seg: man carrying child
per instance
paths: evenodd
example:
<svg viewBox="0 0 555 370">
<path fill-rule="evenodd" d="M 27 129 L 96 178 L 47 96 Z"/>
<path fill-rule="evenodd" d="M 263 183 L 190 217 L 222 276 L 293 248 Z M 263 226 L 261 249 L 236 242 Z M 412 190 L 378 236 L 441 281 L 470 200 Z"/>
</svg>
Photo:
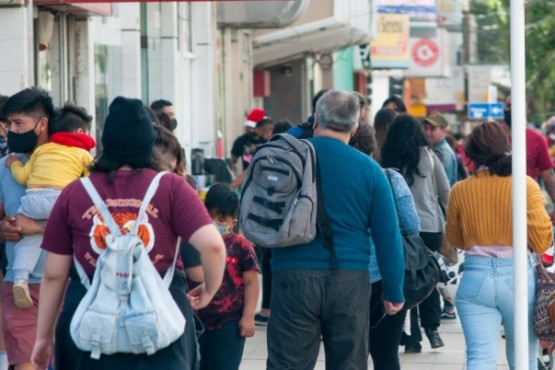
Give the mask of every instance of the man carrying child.
<svg viewBox="0 0 555 370">
<path fill-rule="evenodd" d="M 62 189 L 71 182 L 88 173 L 88 167 L 92 162 L 93 158 L 89 152 L 95 145 L 94 139 L 88 135 L 90 131 L 92 118 L 84 109 L 71 105 L 66 105 L 57 111 L 49 127 L 49 133 L 50 141 L 36 149 L 25 164 L 15 155 L 8 157 L 4 165 L 10 168 L 13 178 L 21 185 L 28 186 L 22 199 L 16 220 L 16 224 L 23 216 L 38 221 L 44 226 L 49 216 L 53 206 Z M 14 283 L 12 288 L 15 305 L 22 309 L 29 309 L 34 305 L 29 292 L 28 281 L 30 275 L 38 261 L 41 253 L 40 245 L 42 240 L 42 234 L 34 234 L 22 238 L 16 245 L 13 265 Z"/>
<path fill-rule="evenodd" d="M 11 175 L 10 170 L 3 165 L 7 157 L 0 159 L 0 229 L 2 239 L 6 241 L 6 251 L 8 263 L 2 290 L 2 304 L 3 308 L 2 325 L 9 363 L 16 370 L 34 370 L 30 358 L 35 340 L 38 310 L 38 296 L 44 260 L 44 253 L 40 258 L 29 278 L 29 290 L 34 303 L 31 309 L 23 310 L 14 305 L 12 289 L 13 283 L 13 265 L 16 241 L 23 235 L 43 233 L 42 227 L 34 222 L 23 223 L 23 220 L 15 226 L 15 217 L 21 204 L 20 198 L 25 194 L 25 187 L 17 183 Z M 27 88 L 11 96 L 4 104 L 2 108 L 2 114 L 6 119 L 10 151 L 17 154 L 24 163 L 35 149 L 48 142 L 48 127 L 54 111 L 52 99 L 45 91 L 34 88 Z"/>
</svg>

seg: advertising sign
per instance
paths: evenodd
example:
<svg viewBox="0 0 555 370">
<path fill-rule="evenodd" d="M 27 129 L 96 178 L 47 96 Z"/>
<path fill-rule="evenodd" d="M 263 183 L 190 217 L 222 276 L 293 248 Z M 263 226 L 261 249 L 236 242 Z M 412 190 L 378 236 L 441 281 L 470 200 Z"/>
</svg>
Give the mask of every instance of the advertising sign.
<svg viewBox="0 0 555 370">
<path fill-rule="evenodd" d="M 503 107 L 503 103 L 499 102 L 495 103 L 468 103 L 468 119 L 484 119 L 488 118 L 495 119 L 504 119 Z"/>
<path fill-rule="evenodd" d="M 409 68 L 406 74 L 409 77 L 448 77 L 450 73 L 449 56 L 449 48 L 446 41 L 446 31 L 443 29 L 439 29 L 435 37 L 410 37 L 410 63 Z"/>
<path fill-rule="evenodd" d="M 379 13 L 402 14 L 408 14 L 413 21 L 436 21 L 437 17 L 437 9 L 436 0 L 413 0 L 409 1 L 403 0 L 378 0 L 377 8 Z"/>
<path fill-rule="evenodd" d="M 491 67 L 487 66 L 467 66 L 468 90 L 468 101 L 473 102 L 488 102 L 489 98 L 489 87 L 492 83 L 491 74 Z"/>
<path fill-rule="evenodd" d="M 377 36 L 375 40 L 370 43 L 371 62 L 372 68 L 408 68 L 409 64 L 409 37 L 410 31 L 409 27 L 410 23 L 409 16 L 405 14 L 377 14 Z"/>
<path fill-rule="evenodd" d="M 464 110 L 465 100 L 464 71 L 463 67 L 455 66 L 451 70 L 451 76 L 446 78 L 445 77 L 437 78 L 426 78 L 425 80 L 426 92 L 424 102 L 427 106 L 434 108 L 437 106 L 448 107 L 448 109 L 444 109 L 444 111 Z"/>
</svg>

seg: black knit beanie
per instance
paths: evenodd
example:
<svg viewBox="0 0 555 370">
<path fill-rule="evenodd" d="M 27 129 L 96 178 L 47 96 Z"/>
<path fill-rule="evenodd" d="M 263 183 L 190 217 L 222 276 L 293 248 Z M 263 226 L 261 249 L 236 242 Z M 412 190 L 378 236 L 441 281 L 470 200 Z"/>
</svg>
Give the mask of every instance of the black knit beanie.
<svg viewBox="0 0 555 370">
<path fill-rule="evenodd" d="M 155 136 L 152 122 L 144 108 L 143 104 L 140 100 L 125 98 L 120 96 L 115 98 L 110 105 L 108 115 L 106 118 L 102 134 L 101 142 L 103 147 L 103 152 L 102 156 L 108 160 L 117 163 L 132 163 L 143 162 L 151 157 L 154 144 Z"/>
</svg>

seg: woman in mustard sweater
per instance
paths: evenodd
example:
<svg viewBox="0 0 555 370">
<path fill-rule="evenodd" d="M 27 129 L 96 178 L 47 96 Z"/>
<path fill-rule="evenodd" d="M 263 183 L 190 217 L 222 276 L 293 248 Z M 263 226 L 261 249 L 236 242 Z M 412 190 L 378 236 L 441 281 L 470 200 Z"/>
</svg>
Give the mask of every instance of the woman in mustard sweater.
<svg viewBox="0 0 555 370">
<path fill-rule="evenodd" d="M 468 157 L 474 164 L 476 171 L 474 175 L 458 183 L 451 189 L 447 210 L 446 238 L 451 245 L 465 251 L 465 271 L 456 296 L 456 304 L 464 332 L 467 349 L 467 368 L 474 370 L 496 369 L 500 326 L 504 326 L 506 337 L 506 354 L 510 368 L 514 370 L 514 291 L 512 223 L 512 206 L 511 145 L 505 132 L 494 122 L 485 122 L 474 129 L 468 138 L 466 148 Z M 545 203 L 537 183 L 528 176 L 527 181 L 527 205 L 528 245 L 530 252 L 541 253 L 548 249 L 552 241 L 552 226 L 545 208 Z M 536 349 L 537 341 L 532 330 L 532 320 L 535 292 L 535 272 L 532 259 L 528 265 L 529 345 L 529 370 L 537 370 Z"/>
</svg>

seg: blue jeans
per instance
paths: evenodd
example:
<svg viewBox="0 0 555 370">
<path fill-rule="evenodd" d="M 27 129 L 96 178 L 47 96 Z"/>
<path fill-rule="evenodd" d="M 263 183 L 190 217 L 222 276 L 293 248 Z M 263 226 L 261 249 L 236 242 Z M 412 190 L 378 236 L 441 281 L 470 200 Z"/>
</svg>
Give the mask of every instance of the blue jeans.
<svg viewBox="0 0 555 370">
<path fill-rule="evenodd" d="M 305 370 L 312 370 L 315 366 L 322 338 L 325 352 L 326 370 L 367 370 L 368 364 L 369 308 L 371 288 L 368 271 L 340 270 L 273 270 L 271 304 L 271 314 L 268 326 L 267 339 L 268 357 L 266 370 L 282 370 L 286 369 Z"/>
<path fill-rule="evenodd" d="M 495 370 L 496 366 L 501 324 L 504 328 L 506 339 L 506 356 L 511 370 L 514 369 L 514 298 L 514 281 L 513 258 L 493 258 L 474 256 L 467 256 L 464 263 L 465 269 L 456 297 L 456 305 L 460 318 L 465 338 L 467 350 L 467 368 L 474 370 Z M 537 340 L 533 332 L 533 314 L 535 291 L 535 270 L 533 264 L 529 260 L 528 267 L 528 286 L 529 370 L 537 370 L 536 354 L 537 350 Z"/>
<path fill-rule="evenodd" d="M 233 321 L 220 328 L 210 331 L 206 331 L 198 338 L 200 349 L 201 360 L 200 363 L 200 370 L 238 370 L 241 362 L 245 343 L 245 337 L 240 336 L 239 325 L 239 321 Z"/>
</svg>

